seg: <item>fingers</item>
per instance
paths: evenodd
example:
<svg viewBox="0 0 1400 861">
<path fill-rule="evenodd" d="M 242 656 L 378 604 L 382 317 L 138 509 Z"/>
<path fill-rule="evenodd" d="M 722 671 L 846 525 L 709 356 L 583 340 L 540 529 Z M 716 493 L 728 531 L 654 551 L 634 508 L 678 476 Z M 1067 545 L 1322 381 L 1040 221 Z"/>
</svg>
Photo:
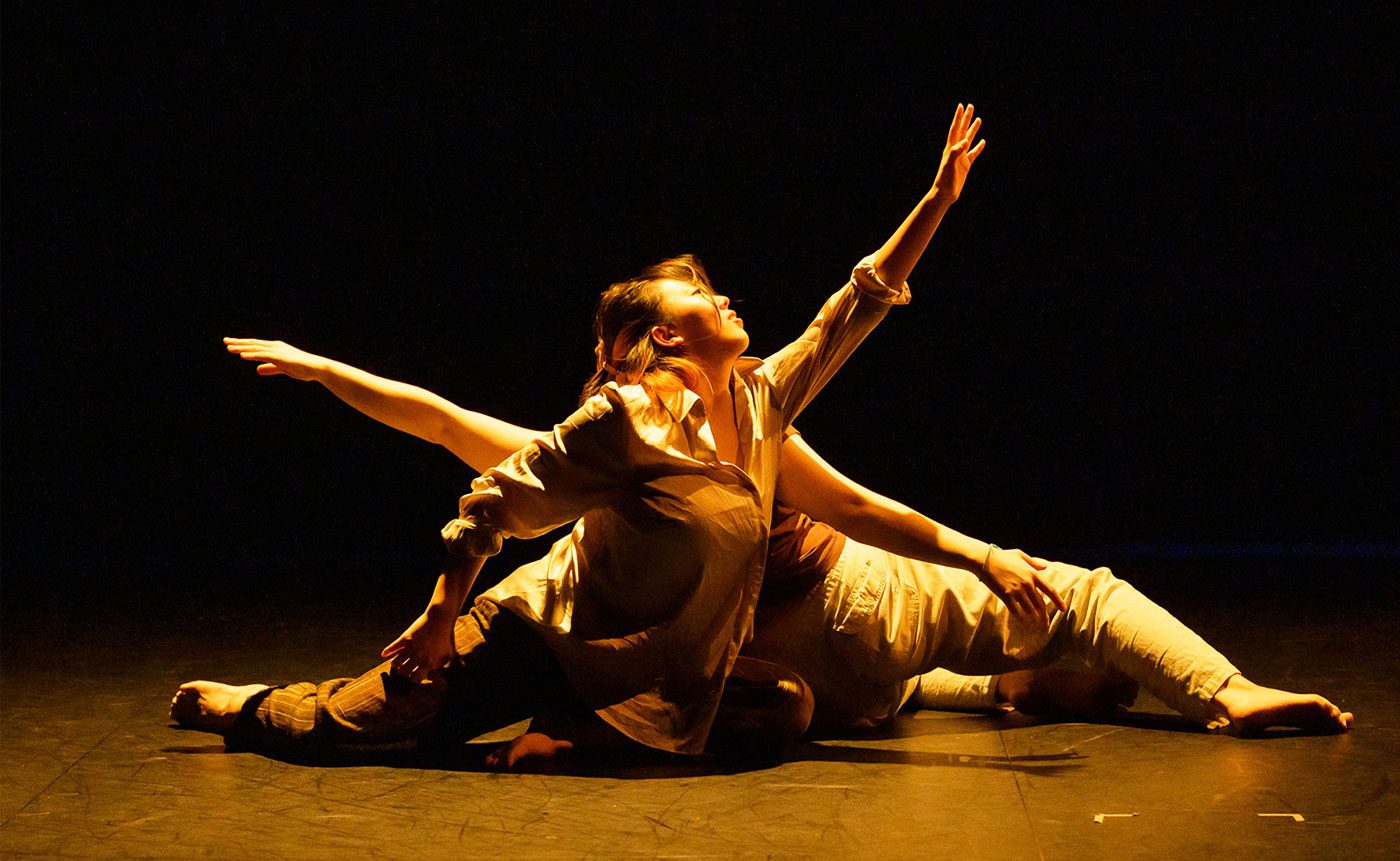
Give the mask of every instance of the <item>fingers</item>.
<svg viewBox="0 0 1400 861">
<path fill-rule="evenodd" d="M 961 137 L 959 133 L 962 121 L 964 110 L 964 106 L 960 103 L 957 107 L 949 129 L 946 146 L 951 146 L 957 142 Z"/>
<path fill-rule="evenodd" d="M 985 147 L 986 143 L 985 139 L 977 144 L 974 148 L 969 151 L 967 156 L 969 165 L 971 165 L 980 155 Z"/>
<path fill-rule="evenodd" d="M 1021 550 L 1017 549 L 1012 552 L 1017 553 L 1023 561 L 1027 562 L 1032 567 L 1038 570 L 1043 570 L 1049 565 L 1045 560 L 1030 556 Z"/>
<path fill-rule="evenodd" d="M 1017 599 L 1019 610 L 1018 614 L 1024 623 L 1040 629 L 1048 629 L 1049 623 L 1048 615 L 1045 610 L 1044 603 L 1032 592 L 1017 592 Z"/>
<path fill-rule="evenodd" d="M 424 666 L 419 660 L 417 655 L 410 648 L 406 648 L 395 654 L 391 663 L 391 669 L 395 674 L 416 682 L 421 682 L 425 674 Z"/>
<path fill-rule="evenodd" d="M 1045 601 L 1041 596 L 1042 590 L 1060 610 L 1064 610 L 1066 605 L 1055 590 L 1032 574 L 1028 579 L 1020 581 L 1007 591 L 1004 602 L 1014 615 L 1022 622 L 1043 629 L 1049 629 L 1050 613 Z"/>
<path fill-rule="evenodd" d="M 1067 604 L 1059 593 L 1049 584 L 1037 577 L 1035 583 L 1038 590 L 1045 595 L 1058 610 L 1063 613 L 1068 612 L 1068 608 Z"/>
<path fill-rule="evenodd" d="M 284 342 L 263 340 L 259 339 L 226 337 L 222 339 L 228 352 L 248 358 L 250 354 L 265 353 L 289 347 Z"/>
<path fill-rule="evenodd" d="M 226 348 L 228 352 L 248 361 L 265 361 L 275 356 L 273 349 L 275 345 L 258 342 L 245 341 L 233 342 L 226 338 Z"/>
<path fill-rule="evenodd" d="M 412 648 L 412 644 L 401 638 L 383 650 L 380 657 L 391 657 L 391 671 L 395 674 L 421 685 L 429 685 L 445 683 L 443 672 L 451 663 L 451 657 L 436 658 L 419 654 Z"/>
<path fill-rule="evenodd" d="M 999 596 L 1007 608 L 1016 619 L 1023 624 L 1035 626 L 1041 624 L 1041 620 L 1036 608 L 1037 601 L 1029 599 L 1023 584 L 1017 584 Z"/>
<path fill-rule="evenodd" d="M 1050 620 L 1046 605 L 1034 587 L 1034 581 L 1023 597 L 1032 607 L 1033 622 L 1042 630 L 1048 630 Z"/>
<path fill-rule="evenodd" d="M 268 341 L 260 339 L 226 337 L 222 339 L 227 348 L 231 352 L 236 352 L 244 349 L 253 348 L 263 348 L 271 346 L 277 342 Z"/>
<path fill-rule="evenodd" d="M 263 376 L 279 375 L 285 373 L 279 366 L 271 363 L 265 363 L 259 365 L 256 369 L 256 373 Z"/>
<path fill-rule="evenodd" d="M 964 142 L 971 147 L 972 141 L 976 139 L 977 133 L 980 128 L 982 121 L 978 116 L 970 125 L 960 139 Z"/>
</svg>

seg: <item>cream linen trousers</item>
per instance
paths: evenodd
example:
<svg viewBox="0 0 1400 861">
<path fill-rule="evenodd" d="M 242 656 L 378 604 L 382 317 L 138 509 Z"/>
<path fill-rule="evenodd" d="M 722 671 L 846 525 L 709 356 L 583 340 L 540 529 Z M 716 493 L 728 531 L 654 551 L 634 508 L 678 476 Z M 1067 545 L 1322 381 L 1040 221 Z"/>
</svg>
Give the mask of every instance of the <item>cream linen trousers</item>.
<svg viewBox="0 0 1400 861">
<path fill-rule="evenodd" d="M 993 674 L 1044 666 L 1067 654 L 1078 658 L 1091 669 L 1127 676 L 1188 718 L 1206 724 L 1212 720 L 1209 701 L 1237 669 L 1202 638 L 1106 568 L 1091 570 L 1053 562 L 1043 575 L 1069 605 L 1066 613 L 1051 608 L 1050 630 L 1038 630 L 1019 621 L 971 572 L 897 556 L 848 539 L 839 560 L 820 586 L 764 614 L 745 653 L 793 668 L 811 685 L 817 702 L 814 724 L 833 728 L 875 725 L 889 719 L 917 689 L 920 704 L 954 708 L 994 708 Z"/>
</svg>

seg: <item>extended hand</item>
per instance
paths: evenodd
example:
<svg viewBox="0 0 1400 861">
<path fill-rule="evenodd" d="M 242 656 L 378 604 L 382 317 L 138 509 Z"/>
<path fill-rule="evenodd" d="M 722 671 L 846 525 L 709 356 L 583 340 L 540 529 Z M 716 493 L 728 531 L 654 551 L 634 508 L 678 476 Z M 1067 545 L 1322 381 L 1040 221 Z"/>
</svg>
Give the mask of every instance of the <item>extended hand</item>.
<svg viewBox="0 0 1400 861">
<path fill-rule="evenodd" d="M 256 339 L 227 337 L 223 339 L 228 351 L 248 361 L 260 362 L 256 370 L 259 375 L 286 375 L 299 380 L 311 380 L 328 363 L 325 358 L 299 349 L 281 341 L 268 341 Z"/>
<path fill-rule="evenodd" d="M 974 118 L 974 108 L 972 104 L 964 106 L 960 104 L 952 120 L 934 184 L 933 195 L 951 202 L 958 199 L 971 166 L 985 148 L 985 139 L 973 145 L 981 124 L 981 118 Z"/>
<path fill-rule="evenodd" d="M 441 671 L 449 665 L 456 655 L 453 633 L 456 619 L 451 619 L 425 611 L 392 643 L 381 651 L 381 657 L 393 658 L 392 667 L 395 672 L 421 684 L 429 684 L 442 681 Z"/>
<path fill-rule="evenodd" d="M 989 555 L 984 570 L 978 574 L 979 578 L 1008 608 L 1019 620 L 1048 630 L 1049 616 L 1044 599 L 1048 598 L 1053 605 L 1062 612 L 1068 610 L 1064 600 L 1052 586 L 1042 578 L 1041 573 L 1048 567 L 1044 560 L 1036 559 L 1019 550 L 1005 550 L 995 547 Z"/>
</svg>

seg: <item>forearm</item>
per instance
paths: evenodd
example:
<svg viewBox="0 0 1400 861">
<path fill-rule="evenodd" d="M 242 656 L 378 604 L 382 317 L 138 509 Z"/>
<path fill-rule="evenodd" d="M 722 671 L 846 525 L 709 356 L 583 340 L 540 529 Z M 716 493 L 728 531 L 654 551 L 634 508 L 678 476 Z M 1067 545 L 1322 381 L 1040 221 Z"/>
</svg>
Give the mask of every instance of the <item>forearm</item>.
<svg viewBox="0 0 1400 861">
<path fill-rule="evenodd" d="M 326 359 L 312 377 L 350 406 L 381 423 L 431 442 L 440 443 L 453 406 L 450 402 L 422 388 L 380 377 L 342 362 Z"/>
<path fill-rule="evenodd" d="M 904 283 L 921 257 L 953 201 L 949 195 L 941 192 L 936 185 L 917 204 L 899 227 L 875 254 L 873 260 L 876 273 L 885 284 L 899 285 Z"/>
<path fill-rule="evenodd" d="M 423 388 L 383 378 L 346 364 L 326 359 L 326 365 L 313 377 L 343 401 L 368 416 L 389 426 L 445 447 L 478 472 L 486 471 L 535 438 L 539 432 L 517 426 L 482 413 L 467 410 Z"/>
<path fill-rule="evenodd" d="M 428 616 L 443 619 L 454 619 L 459 615 L 473 584 L 485 561 L 485 557 L 477 556 L 456 557 L 449 556 L 443 571 L 438 577 L 426 612 Z"/>
<path fill-rule="evenodd" d="M 897 555 L 978 572 L 982 570 L 990 545 L 937 522 L 898 502 L 882 498 L 851 506 L 839 519 L 841 523 L 831 523 L 854 540 L 884 549 Z"/>
</svg>

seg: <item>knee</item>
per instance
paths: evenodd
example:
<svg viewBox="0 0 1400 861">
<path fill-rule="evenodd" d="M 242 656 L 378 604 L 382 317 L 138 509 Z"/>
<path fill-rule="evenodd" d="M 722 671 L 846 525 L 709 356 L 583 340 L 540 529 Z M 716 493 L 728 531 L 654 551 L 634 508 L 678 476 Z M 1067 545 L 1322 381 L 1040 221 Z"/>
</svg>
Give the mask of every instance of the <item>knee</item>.
<svg viewBox="0 0 1400 861">
<path fill-rule="evenodd" d="M 749 658 L 740 658 L 729 678 L 710 736 L 709 749 L 715 754 L 728 758 L 752 760 L 772 760 L 781 758 L 787 747 L 798 739 L 810 726 L 816 701 L 810 686 L 794 671 L 773 663 Z"/>
<path fill-rule="evenodd" d="M 1072 606 L 1077 604 L 1086 605 L 1109 593 L 1123 584 L 1108 567 L 1101 567 L 1091 570 L 1069 566 L 1061 566 L 1059 580 L 1063 585 L 1058 587 L 1068 603 Z"/>
</svg>

